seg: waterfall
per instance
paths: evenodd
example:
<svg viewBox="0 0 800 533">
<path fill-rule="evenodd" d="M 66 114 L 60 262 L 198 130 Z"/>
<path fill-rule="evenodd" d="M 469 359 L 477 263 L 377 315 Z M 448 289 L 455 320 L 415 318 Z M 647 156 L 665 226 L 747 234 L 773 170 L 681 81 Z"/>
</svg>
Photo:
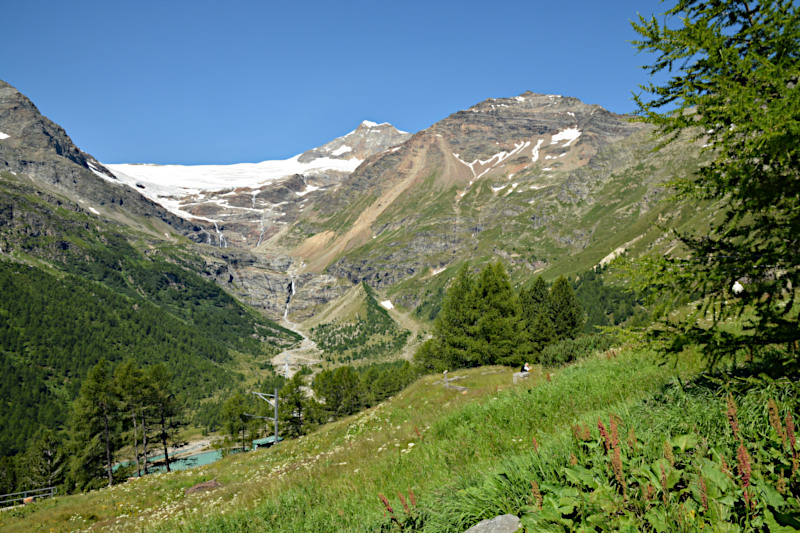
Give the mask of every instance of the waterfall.
<svg viewBox="0 0 800 533">
<path fill-rule="evenodd" d="M 225 248 L 226 246 L 225 238 L 220 230 L 216 221 L 213 221 L 214 225 L 219 241 L 219 245 L 221 248 Z"/>
<path fill-rule="evenodd" d="M 289 289 L 289 294 L 287 298 L 283 319 L 287 319 L 288 315 L 289 307 L 292 297 L 295 293 L 295 282 L 292 274 L 289 272 L 290 278 L 290 283 L 287 288 Z"/>
</svg>

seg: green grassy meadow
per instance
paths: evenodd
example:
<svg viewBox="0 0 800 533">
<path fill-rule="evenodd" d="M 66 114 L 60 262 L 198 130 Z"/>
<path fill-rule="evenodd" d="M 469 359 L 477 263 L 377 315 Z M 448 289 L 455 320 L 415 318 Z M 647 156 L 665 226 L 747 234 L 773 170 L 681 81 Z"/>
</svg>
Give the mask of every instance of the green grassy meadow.
<svg viewBox="0 0 800 533">
<path fill-rule="evenodd" d="M 531 467 L 545 454 L 561 458 L 572 445 L 572 426 L 580 421 L 590 425 L 614 412 L 623 418 L 670 387 L 693 378 L 700 371 L 700 359 L 690 352 L 675 362 L 665 363 L 646 350 L 630 348 L 598 354 L 562 369 L 546 369 L 517 385 L 512 385 L 512 368 L 488 367 L 452 372 L 455 383 L 468 389 L 466 394 L 442 387 L 439 376 L 424 377 L 395 397 L 371 409 L 330 424 L 312 434 L 264 451 L 231 456 L 211 465 L 181 472 L 153 475 L 87 494 L 60 497 L 0 514 L 0 531 L 70 531 L 74 530 L 151 531 L 380 531 L 398 527 L 378 497 L 383 493 L 397 515 L 405 513 L 399 494 L 406 499 L 410 514 L 396 521 L 427 531 L 461 531 L 482 519 L 504 512 L 520 513 L 531 502 L 513 491 L 507 496 L 500 494 L 476 502 L 467 497 L 511 468 L 523 477 L 532 475 Z M 212 479 L 221 484 L 214 490 L 186 495 L 185 489 Z M 411 492 L 418 506 L 408 504 Z"/>
</svg>

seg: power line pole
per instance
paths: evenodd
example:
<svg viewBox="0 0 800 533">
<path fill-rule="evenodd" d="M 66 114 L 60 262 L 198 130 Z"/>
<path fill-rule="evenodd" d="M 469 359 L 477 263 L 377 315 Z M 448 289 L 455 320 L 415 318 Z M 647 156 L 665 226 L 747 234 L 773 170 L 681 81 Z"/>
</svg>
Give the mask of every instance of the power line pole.
<svg viewBox="0 0 800 533">
<path fill-rule="evenodd" d="M 252 394 L 267 402 L 269 405 L 274 406 L 274 417 L 259 416 L 247 413 L 245 413 L 246 416 L 274 421 L 274 438 L 273 445 L 277 444 L 278 440 L 278 405 L 279 401 L 278 388 L 274 388 L 274 394 L 270 394 L 252 391 Z"/>
</svg>

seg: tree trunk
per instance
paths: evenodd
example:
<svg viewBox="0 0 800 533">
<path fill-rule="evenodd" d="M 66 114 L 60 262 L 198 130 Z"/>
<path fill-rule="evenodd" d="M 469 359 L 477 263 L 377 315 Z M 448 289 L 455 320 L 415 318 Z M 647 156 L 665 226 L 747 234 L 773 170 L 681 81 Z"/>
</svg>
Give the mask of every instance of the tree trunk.
<svg viewBox="0 0 800 533">
<path fill-rule="evenodd" d="M 138 450 L 138 436 L 137 431 L 136 414 L 134 409 L 131 414 L 132 415 L 134 434 L 134 441 L 135 459 L 137 471 L 137 477 L 141 477 L 141 473 L 140 464 Z"/>
<path fill-rule="evenodd" d="M 105 434 L 106 454 L 107 464 L 108 486 L 112 486 L 113 482 L 112 458 L 111 454 L 110 439 L 110 435 L 108 419 L 108 415 L 104 405 L 103 410 L 104 418 Z"/>
<path fill-rule="evenodd" d="M 171 472 L 170 468 L 168 452 L 167 443 L 166 418 L 165 420 L 163 406 L 159 412 L 160 416 L 161 428 L 161 438 L 163 446 L 164 451 L 164 455 L 166 467 L 166 472 Z"/>
<path fill-rule="evenodd" d="M 147 442 L 147 436 L 146 419 L 144 415 L 144 411 L 142 409 L 141 424 L 142 422 L 143 434 L 143 469 L 145 476 L 148 473 L 147 468 L 148 459 Z"/>
</svg>

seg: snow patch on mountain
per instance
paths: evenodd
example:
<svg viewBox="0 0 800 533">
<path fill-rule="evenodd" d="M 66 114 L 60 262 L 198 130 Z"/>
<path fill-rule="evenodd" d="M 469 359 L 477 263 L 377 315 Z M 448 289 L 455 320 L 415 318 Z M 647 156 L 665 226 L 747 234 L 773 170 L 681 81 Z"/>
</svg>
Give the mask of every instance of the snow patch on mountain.
<svg viewBox="0 0 800 533">
<path fill-rule="evenodd" d="M 576 127 L 571 127 L 573 128 L 568 128 L 558 133 L 552 137 L 551 141 L 551 145 L 563 141 L 568 141 L 562 146 L 569 146 L 571 143 L 579 138 L 582 132 Z"/>
<path fill-rule="evenodd" d="M 120 181 L 134 188 L 152 200 L 163 205 L 175 213 L 185 217 L 187 213 L 177 209 L 178 199 L 205 191 L 212 192 L 235 188 L 255 188 L 278 181 L 296 174 L 313 175 L 332 170 L 350 173 L 363 162 L 359 159 L 346 160 L 321 157 L 306 163 L 300 163 L 298 154 L 290 159 L 228 165 L 196 165 L 190 166 L 174 165 L 126 164 L 112 164 L 106 165 Z"/>
<path fill-rule="evenodd" d="M 342 145 L 342 146 L 338 148 L 331 152 L 331 155 L 337 156 L 352 151 L 352 147 L 346 145 Z"/>
<path fill-rule="evenodd" d="M 1 131 L 0 132 L 0 140 L 6 139 L 11 137 L 7 134 Z"/>
</svg>

